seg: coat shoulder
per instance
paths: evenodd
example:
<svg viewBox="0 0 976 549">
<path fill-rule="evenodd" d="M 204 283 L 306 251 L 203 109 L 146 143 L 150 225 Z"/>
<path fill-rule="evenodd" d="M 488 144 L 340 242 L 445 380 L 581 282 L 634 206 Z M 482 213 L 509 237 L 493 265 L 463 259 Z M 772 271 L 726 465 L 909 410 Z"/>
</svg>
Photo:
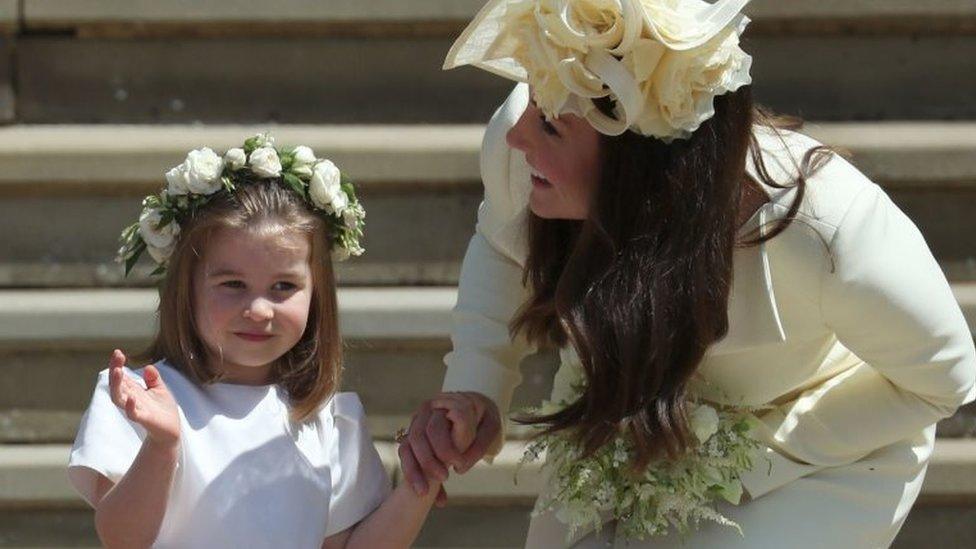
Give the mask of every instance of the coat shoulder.
<svg viewBox="0 0 976 549">
<path fill-rule="evenodd" d="M 827 159 L 815 170 L 807 170 L 805 191 L 796 216 L 798 220 L 815 228 L 826 240 L 830 240 L 856 198 L 863 192 L 882 192 L 879 186 L 840 154 L 826 150 Z M 802 169 L 807 168 L 804 160 L 810 151 L 825 144 L 808 135 L 795 131 L 756 126 L 754 130 L 768 174 L 775 183 L 787 187 L 782 189 L 760 180 L 770 197 L 776 217 L 786 214 L 796 197 L 797 191 L 795 183 Z M 747 170 L 755 179 L 758 173 L 751 156 L 747 162 Z"/>
</svg>

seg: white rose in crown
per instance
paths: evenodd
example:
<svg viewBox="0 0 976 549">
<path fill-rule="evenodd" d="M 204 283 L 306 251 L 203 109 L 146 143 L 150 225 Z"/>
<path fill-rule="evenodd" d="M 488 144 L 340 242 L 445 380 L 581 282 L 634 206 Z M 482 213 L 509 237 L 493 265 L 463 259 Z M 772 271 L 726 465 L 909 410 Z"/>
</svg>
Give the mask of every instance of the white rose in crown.
<svg viewBox="0 0 976 549">
<path fill-rule="evenodd" d="M 291 167 L 291 172 L 297 175 L 307 177 L 312 176 L 312 168 L 317 160 L 311 148 L 303 145 L 296 147 L 293 151 L 293 163 Z"/>
<path fill-rule="evenodd" d="M 689 419 L 690 427 L 701 444 L 703 444 L 717 432 L 719 425 L 719 416 L 715 409 L 707 405 L 702 404 L 697 406 L 690 415 Z"/>
<path fill-rule="evenodd" d="M 178 196 L 185 195 L 190 192 L 185 166 L 181 164 L 169 170 L 165 175 L 168 185 L 166 190 L 167 196 Z"/>
<path fill-rule="evenodd" d="M 191 193 L 206 195 L 211 195 L 223 186 L 220 179 L 224 166 L 223 159 L 208 147 L 192 151 L 188 154 L 183 166 L 187 187 Z"/>
<path fill-rule="evenodd" d="M 345 227 L 351 230 L 356 228 L 360 217 L 363 213 L 360 208 L 348 208 L 343 211 L 342 216 Z"/>
<path fill-rule="evenodd" d="M 282 167 L 276 150 L 270 146 L 265 146 L 254 150 L 250 155 L 249 162 L 252 171 L 260 177 L 270 178 L 279 177 L 282 171 Z"/>
<path fill-rule="evenodd" d="M 137 221 L 124 228 L 120 237 L 122 244 L 118 251 L 117 260 L 124 264 L 127 276 L 145 250 L 160 266 L 153 274 L 165 272 L 165 264 L 175 249 L 180 233 L 179 221 L 198 208 L 203 207 L 222 190 L 233 194 L 240 185 L 255 183 L 242 168 L 249 167 L 251 173 L 261 178 L 273 179 L 282 178 L 283 167 L 272 137 L 266 133 L 245 140 L 244 148 L 231 148 L 222 157 L 207 147 L 191 151 L 182 163 L 166 172 L 166 188 L 143 199 L 143 209 Z M 355 198 L 349 182 L 344 184 L 341 172 L 330 160 L 318 160 L 310 147 L 299 145 L 286 153 L 291 163 L 283 181 L 311 206 L 328 214 L 322 216 L 328 225 L 334 259 L 342 260 L 365 253 L 360 241 L 363 237 L 364 209 Z M 310 180 L 307 189 L 303 183 L 293 181 L 296 175 Z M 164 218 L 170 221 L 165 225 L 161 225 Z M 254 147 L 250 155 L 245 152 Z"/>
<path fill-rule="evenodd" d="M 164 248 L 160 248 L 153 246 L 147 244 L 146 250 L 157 264 L 162 264 L 166 262 L 172 254 L 175 249 L 175 241 L 174 244 Z"/>
<path fill-rule="evenodd" d="M 230 169 L 235 171 L 244 167 L 247 162 L 246 152 L 241 148 L 232 148 L 227 151 L 224 156 L 224 162 Z"/>
<path fill-rule="evenodd" d="M 156 208 L 150 208 L 143 211 L 139 219 L 139 233 L 146 245 L 147 250 L 157 263 L 165 262 L 175 247 L 176 240 L 180 233 L 180 226 L 173 220 L 164 227 L 160 227 L 162 219 L 161 211 Z"/>
<path fill-rule="evenodd" d="M 324 160 L 315 164 L 309 184 L 309 195 L 316 206 L 330 213 L 341 213 L 348 204 L 347 198 L 341 187 L 341 171 L 329 160 Z"/>
</svg>

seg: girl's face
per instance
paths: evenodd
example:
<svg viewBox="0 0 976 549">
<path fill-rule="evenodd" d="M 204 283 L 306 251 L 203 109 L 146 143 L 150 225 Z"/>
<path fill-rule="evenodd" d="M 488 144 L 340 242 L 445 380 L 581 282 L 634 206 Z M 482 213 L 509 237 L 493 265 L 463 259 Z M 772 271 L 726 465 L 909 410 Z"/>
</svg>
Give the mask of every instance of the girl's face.
<svg viewBox="0 0 976 549">
<path fill-rule="evenodd" d="M 244 384 L 264 384 L 270 382 L 271 364 L 292 348 L 301 338 L 307 325 L 313 290 L 310 262 L 311 250 L 309 237 L 295 232 L 279 232 L 268 234 L 247 230 L 226 228 L 215 230 L 194 270 L 193 308 L 198 334 L 207 348 L 209 365 L 216 371 L 223 373 L 228 381 Z"/>
<path fill-rule="evenodd" d="M 529 200 L 529 207 L 536 216 L 549 219 L 585 219 L 588 215 L 591 199 L 599 178 L 599 151 L 600 135 L 586 120 L 571 114 L 565 114 L 551 121 L 547 121 L 534 102 L 530 102 L 523 114 L 506 135 L 508 145 L 525 153 L 526 159 L 532 170 L 532 188 Z"/>
</svg>

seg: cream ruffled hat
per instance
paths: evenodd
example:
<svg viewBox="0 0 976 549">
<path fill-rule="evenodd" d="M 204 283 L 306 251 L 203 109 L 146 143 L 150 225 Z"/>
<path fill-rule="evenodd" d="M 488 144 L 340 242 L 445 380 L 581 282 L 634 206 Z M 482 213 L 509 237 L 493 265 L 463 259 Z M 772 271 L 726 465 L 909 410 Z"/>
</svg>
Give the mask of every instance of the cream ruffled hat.
<svg viewBox="0 0 976 549">
<path fill-rule="evenodd" d="M 490 0 L 454 44 L 445 59 L 445 70 L 469 64 L 510 79 L 529 83 L 537 106 L 550 118 L 569 112 L 587 119 L 594 128 L 607 135 L 618 135 L 628 130 L 667 141 L 689 137 L 703 122 L 714 115 L 713 98 L 751 83 L 751 57 L 739 48 L 739 37 L 750 20 L 740 11 L 750 0 L 718 0 L 712 4 L 702 0 Z M 591 99 L 603 97 L 615 99 L 615 116 L 607 116 L 595 107 Z"/>
</svg>

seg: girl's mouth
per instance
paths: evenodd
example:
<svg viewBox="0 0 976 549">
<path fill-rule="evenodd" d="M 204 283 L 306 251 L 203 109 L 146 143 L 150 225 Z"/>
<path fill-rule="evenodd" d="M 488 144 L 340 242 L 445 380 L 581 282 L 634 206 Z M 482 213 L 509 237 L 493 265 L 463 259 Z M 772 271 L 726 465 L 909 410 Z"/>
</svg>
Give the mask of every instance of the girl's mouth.
<svg viewBox="0 0 976 549">
<path fill-rule="evenodd" d="M 248 341 L 259 342 L 265 341 L 273 337 L 273 335 L 267 334 L 258 334 L 242 332 L 236 332 L 233 334 L 239 337 Z"/>
</svg>

